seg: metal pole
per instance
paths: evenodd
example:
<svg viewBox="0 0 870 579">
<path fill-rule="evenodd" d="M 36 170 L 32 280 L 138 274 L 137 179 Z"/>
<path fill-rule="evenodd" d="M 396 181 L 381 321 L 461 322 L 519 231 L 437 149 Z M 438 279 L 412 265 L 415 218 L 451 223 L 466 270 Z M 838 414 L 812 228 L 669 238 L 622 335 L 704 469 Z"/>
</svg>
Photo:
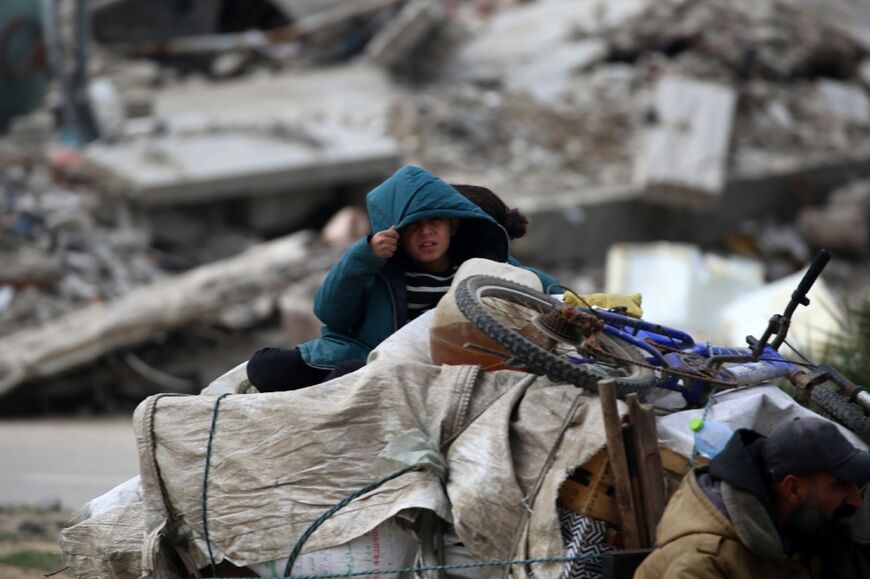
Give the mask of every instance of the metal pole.
<svg viewBox="0 0 870 579">
<path fill-rule="evenodd" d="M 48 63 L 53 77 L 59 86 L 62 100 L 61 119 L 61 140 L 67 144 L 74 145 L 78 143 L 79 121 L 76 106 L 76 100 L 72 82 L 66 66 L 60 35 L 58 20 L 58 0 L 41 0 L 43 23 Z"/>
</svg>

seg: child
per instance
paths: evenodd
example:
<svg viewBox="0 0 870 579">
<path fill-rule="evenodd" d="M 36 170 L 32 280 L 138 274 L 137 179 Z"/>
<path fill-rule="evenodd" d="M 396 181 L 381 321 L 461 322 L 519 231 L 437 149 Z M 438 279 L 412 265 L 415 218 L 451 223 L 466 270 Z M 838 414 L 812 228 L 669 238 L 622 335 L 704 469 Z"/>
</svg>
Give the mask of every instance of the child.
<svg viewBox="0 0 870 579">
<path fill-rule="evenodd" d="M 516 208 L 509 208 L 500 197 L 488 188 L 476 185 L 458 184 L 450 184 L 453 188 L 482 209 L 504 228 L 511 240 L 524 237 L 530 220 Z M 534 268 L 522 265 L 510 255 L 508 259 L 509 264 L 529 270 L 536 274 L 542 282 L 544 290 L 550 293 L 561 291 L 562 287 L 558 280 L 549 275 Z"/>
<path fill-rule="evenodd" d="M 323 382 L 363 366 L 370 351 L 394 331 L 427 309 L 431 309 L 448 289 L 458 266 L 467 259 L 477 257 L 503 262 L 509 259 L 509 241 L 505 231 L 487 214 L 440 179 L 418 167 L 404 167 L 367 195 L 367 207 L 373 233 L 355 242 L 330 271 L 315 298 L 315 314 L 324 324 L 320 338 L 290 349 L 268 348 L 256 352 L 247 365 L 248 376 L 252 384 L 262 391 L 289 390 Z"/>
<path fill-rule="evenodd" d="M 452 187 L 487 213 L 506 230 L 510 240 L 518 239 L 525 235 L 530 220 L 516 208 L 509 208 L 500 197 L 491 190 L 483 186 L 451 183 Z"/>
</svg>

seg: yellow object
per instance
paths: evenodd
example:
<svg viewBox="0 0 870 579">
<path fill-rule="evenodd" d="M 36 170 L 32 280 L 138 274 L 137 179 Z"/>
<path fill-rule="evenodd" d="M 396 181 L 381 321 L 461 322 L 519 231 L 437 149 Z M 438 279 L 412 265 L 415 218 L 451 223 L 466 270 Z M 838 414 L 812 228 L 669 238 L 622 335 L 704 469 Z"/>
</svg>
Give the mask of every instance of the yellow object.
<svg viewBox="0 0 870 579">
<path fill-rule="evenodd" d="M 578 296 L 572 292 L 567 291 L 564 296 L 564 303 L 575 306 L 596 307 L 604 309 L 621 308 L 625 308 L 625 314 L 632 317 L 641 318 L 643 313 L 641 306 L 642 298 L 641 294 L 627 294 L 597 293 Z"/>
</svg>

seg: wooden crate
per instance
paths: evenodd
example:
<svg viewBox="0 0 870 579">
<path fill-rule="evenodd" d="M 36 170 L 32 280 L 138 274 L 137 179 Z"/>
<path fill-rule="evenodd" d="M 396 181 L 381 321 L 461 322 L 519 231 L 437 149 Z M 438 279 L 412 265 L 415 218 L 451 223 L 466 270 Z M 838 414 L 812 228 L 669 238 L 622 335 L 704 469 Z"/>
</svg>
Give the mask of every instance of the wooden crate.
<svg viewBox="0 0 870 579">
<path fill-rule="evenodd" d="M 574 472 L 571 477 L 564 482 L 559 492 L 559 500 L 563 506 L 579 514 L 601 520 L 615 527 L 619 527 L 620 521 L 613 485 L 613 476 L 608 463 L 607 449 L 603 448 L 586 463 Z M 688 470 L 689 459 L 670 449 L 660 446 L 661 458 L 667 496 L 671 496 Z M 695 466 L 706 466 L 710 460 L 698 455 L 695 460 Z"/>
<path fill-rule="evenodd" d="M 574 472 L 571 477 L 564 482 L 559 492 L 559 499 L 563 506 L 579 514 L 603 521 L 615 527 L 620 526 L 620 520 L 614 493 L 612 473 L 608 463 L 608 456 L 606 448 L 600 451 L 581 467 Z"/>
<path fill-rule="evenodd" d="M 676 490 L 685 475 L 689 469 L 689 459 L 678 453 L 670 449 L 660 446 L 660 452 L 662 464 L 664 471 L 666 496 L 669 499 Z M 705 457 L 699 455 L 695 457 L 694 467 L 707 466 L 710 461 Z"/>
</svg>

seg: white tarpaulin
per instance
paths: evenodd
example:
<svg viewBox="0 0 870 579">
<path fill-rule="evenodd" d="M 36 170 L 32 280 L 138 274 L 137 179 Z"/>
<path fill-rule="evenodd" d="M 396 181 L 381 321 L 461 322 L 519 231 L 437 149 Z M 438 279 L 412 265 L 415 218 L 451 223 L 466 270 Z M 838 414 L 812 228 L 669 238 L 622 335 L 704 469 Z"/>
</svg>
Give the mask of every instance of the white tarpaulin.
<svg viewBox="0 0 870 579">
<path fill-rule="evenodd" d="M 716 396 L 707 413 L 706 420 L 724 422 L 733 430 L 744 428 L 755 430 L 766 437 L 780 424 L 794 417 L 811 416 L 820 417 L 815 413 L 800 405 L 793 399 L 774 385 L 767 384 L 749 388 L 724 392 Z M 704 408 L 682 411 L 657 418 L 658 437 L 661 444 L 672 449 L 685 456 L 690 456 L 694 443 L 694 435 L 689 427 L 690 419 L 704 416 Z M 867 445 L 849 430 L 837 424 L 839 429 L 856 448 L 867 449 Z"/>
<path fill-rule="evenodd" d="M 296 540 L 314 520 L 343 497 L 379 478 L 371 472 L 371 464 L 391 439 L 402 431 L 417 428 L 437 445 L 459 435 L 444 451 L 449 469 L 446 490 L 435 474 L 414 471 L 397 478 L 340 510 L 307 541 L 304 553 L 351 542 L 395 515 L 426 508 L 456 526 L 456 532 L 474 556 L 484 559 L 560 555 L 563 550 L 555 504 L 558 488 L 568 470 L 583 463 L 605 443 L 598 404 L 583 405 L 565 436 L 525 524 L 526 500 L 559 433 L 564 418 L 579 390 L 540 379 L 530 386 L 526 375 L 510 371 L 484 373 L 472 366 L 437 366 L 415 363 L 395 364 L 375 361 L 364 370 L 326 384 L 292 392 L 230 396 L 221 402 L 214 435 L 208 485 L 208 524 L 213 552 L 241 566 L 285 557 Z M 181 553 L 189 565 L 206 566 L 206 547 L 203 541 L 203 472 L 216 397 L 198 396 L 151 398 L 137 410 L 135 421 L 140 450 L 146 533 L 146 570 L 161 570 L 166 542 L 157 539 L 169 531 L 192 539 Z M 516 535 L 523 538 L 512 554 Z"/>
<path fill-rule="evenodd" d="M 134 417 L 140 458 L 142 500 L 119 506 L 118 516 L 108 517 L 106 511 L 64 531 L 64 551 L 74 577 L 168 576 L 182 571 L 172 564 L 176 553 L 189 571 L 209 565 L 208 547 L 204 539 L 203 513 L 205 505 L 211 550 L 215 558 L 246 566 L 283 560 L 311 523 L 345 496 L 382 477 L 371 469 L 377 457 L 394 437 L 409 430 L 420 430 L 445 455 L 448 471 L 445 483 L 429 471 L 413 471 L 396 478 L 341 509 L 307 540 L 303 553 L 313 553 L 350 543 L 395 518 L 411 522 L 430 512 L 454 526 L 457 537 L 476 560 L 558 556 L 565 554 L 556 507 L 558 488 L 570 470 L 584 463 L 606 443 L 598 400 L 575 388 L 515 371 L 484 372 L 475 366 L 439 366 L 429 363 L 428 329 L 432 313 L 416 319 L 380 346 L 364 369 L 324 384 L 290 392 L 231 395 L 222 399 L 216 416 L 216 395 L 151 397 L 140 405 Z M 556 578 L 562 564 L 534 564 L 535 575 Z M 238 366 L 218 390 L 229 393 L 243 373 Z M 207 484 L 203 479 L 212 421 L 214 425 Z M 125 537 L 112 537 L 110 526 L 124 521 Z M 573 419 L 565 419 L 578 396 L 581 403 Z M 139 565 L 130 565 L 139 542 Z M 515 568 L 515 573 L 526 575 L 531 569 Z"/>
</svg>

